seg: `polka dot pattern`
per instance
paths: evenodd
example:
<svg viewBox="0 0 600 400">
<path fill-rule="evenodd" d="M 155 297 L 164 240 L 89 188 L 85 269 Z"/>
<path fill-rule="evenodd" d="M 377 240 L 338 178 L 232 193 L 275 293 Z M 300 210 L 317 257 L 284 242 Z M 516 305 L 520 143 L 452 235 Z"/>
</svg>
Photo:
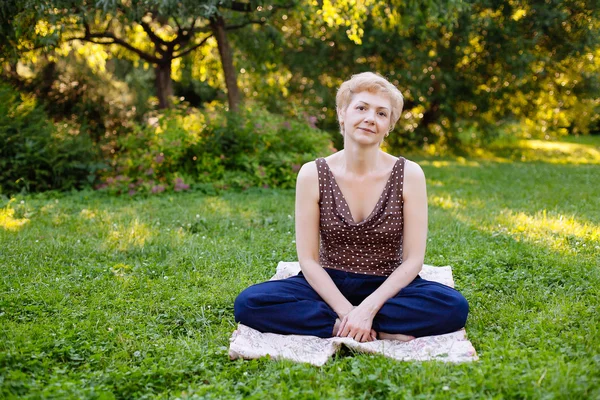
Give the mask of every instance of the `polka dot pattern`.
<svg viewBox="0 0 600 400">
<path fill-rule="evenodd" d="M 376 206 L 370 215 L 364 220 L 357 223 L 353 219 L 348 205 L 325 158 L 316 159 L 320 192 L 319 206 L 320 210 L 320 244 L 319 255 L 321 266 L 344 271 L 369 275 L 388 276 L 402 263 L 403 205 L 403 188 L 405 159 L 401 156 L 396 163 Z"/>
</svg>

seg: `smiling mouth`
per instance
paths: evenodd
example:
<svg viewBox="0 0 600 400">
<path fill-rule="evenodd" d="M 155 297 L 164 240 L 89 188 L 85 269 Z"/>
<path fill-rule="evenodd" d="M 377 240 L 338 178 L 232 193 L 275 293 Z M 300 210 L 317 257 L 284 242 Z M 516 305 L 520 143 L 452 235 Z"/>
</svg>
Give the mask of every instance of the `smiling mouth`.
<svg viewBox="0 0 600 400">
<path fill-rule="evenodd" d="M 360 127 L 358 128 L 360 129 L 370 133 L 375 134 L 375 132 L 369 129 Z"/>
</svg>

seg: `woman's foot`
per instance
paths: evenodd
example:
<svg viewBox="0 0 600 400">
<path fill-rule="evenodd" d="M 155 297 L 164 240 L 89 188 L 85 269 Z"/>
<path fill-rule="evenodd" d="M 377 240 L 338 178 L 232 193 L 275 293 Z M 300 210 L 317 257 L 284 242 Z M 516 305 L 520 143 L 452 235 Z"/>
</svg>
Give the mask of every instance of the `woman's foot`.
<svg viewBox="0 0 600 400">
<path fill-rule="evenodd" d="M 415 339 L 415 337 L 407 335 L 399 334 L 392 334 L 381 332 L 379 332 L 377 338 L 381 340 L 395 340 L 405 342 L 411 341 L 411 340 Z"/>
</svg>

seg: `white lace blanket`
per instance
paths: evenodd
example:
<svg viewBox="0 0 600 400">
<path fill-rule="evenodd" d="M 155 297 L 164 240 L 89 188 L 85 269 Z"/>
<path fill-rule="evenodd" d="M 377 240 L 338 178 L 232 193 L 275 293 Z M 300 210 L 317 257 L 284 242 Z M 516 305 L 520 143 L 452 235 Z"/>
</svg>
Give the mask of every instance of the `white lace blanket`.
<svg viewBox="0 0 600 400">
<path fill-rule="evenodd" d="M 349 338 L 336 337 L 325 339 L 313 336 L 293 335 L 282 335 L 270 333 L 262 333 L 240 323 L 231 337 L 229 355 L 232 360 L 240 358 L 253 359 L 268 356 L 274 359 L 282 359 L 309 363 L 317 366 L 321 366 L 344 345 L 356 351 L 368 353 L 377 353 L 401 361 L 417 361 L 434 360 L 450 362 L 459 362 L 474 361 L 478 359 L 475 349 L 467 338 L 465 329 L 448 334 L 416 338 L 408 342 L 403 342 L 391 340 L 378 340 L 371 342 L 361 343 Z M 420 274 L 422 278 L 439 282 L 452 287 L 454 286 L 451 267 L 436 267 L 425 265 Z M 280 262 L 276 273 L 271 279 L 284 279 L 299 272 L 300 268 L 298 262 Z"/>
</svg>

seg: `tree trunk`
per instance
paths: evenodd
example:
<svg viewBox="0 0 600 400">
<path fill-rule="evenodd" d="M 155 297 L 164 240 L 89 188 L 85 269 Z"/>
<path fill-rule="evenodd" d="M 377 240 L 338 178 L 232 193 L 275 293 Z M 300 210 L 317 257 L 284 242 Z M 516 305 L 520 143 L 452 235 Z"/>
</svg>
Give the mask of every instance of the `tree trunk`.
<svg viewBox="0 0 600 400">
<path fill-rule="evenodd" d="M 173 95 L 173 91 L 171 75 L 171 60 L 169 59 L 168 61 L 156 65 L 155 69 L 155 73 L 156 77 L 155 83 L 157 95 L 159 102 L 159 108 L 162 109 L 169 108 L 171 105 L 171 101 L 170 97 Z"/>
<path fill-rule="evenodd" d="M 232 52 L 227 39 L 224 20 L 220 15 L 211 19 L 211 28 L 217 41 L 220 56 L 224 73 L 227 90 L 229 109 L 234 112 L 238 112 L 240 101 L 240 96 L 235 69 L 234 69 Z"/>
</svg>

